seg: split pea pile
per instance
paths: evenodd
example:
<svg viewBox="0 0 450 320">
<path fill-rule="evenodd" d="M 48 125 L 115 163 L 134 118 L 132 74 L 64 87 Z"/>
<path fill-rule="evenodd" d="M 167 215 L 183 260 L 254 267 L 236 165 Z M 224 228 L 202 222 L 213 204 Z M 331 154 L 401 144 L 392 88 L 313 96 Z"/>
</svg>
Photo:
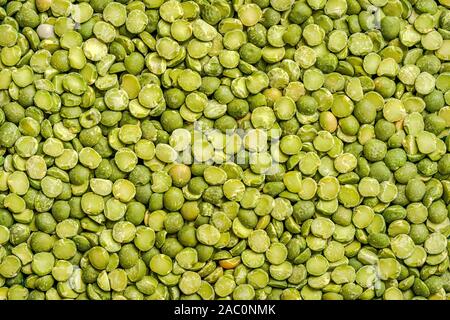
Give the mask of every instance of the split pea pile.
<svg viewBox="0 0 450 320">
<path fill-rule="evenodd" d="M 111 299 L 168 299 L 349 300 L 450 299 L 449 243 L 450 219 L 450 0 L 0 0 L 0 300 Z"/>
</svg>

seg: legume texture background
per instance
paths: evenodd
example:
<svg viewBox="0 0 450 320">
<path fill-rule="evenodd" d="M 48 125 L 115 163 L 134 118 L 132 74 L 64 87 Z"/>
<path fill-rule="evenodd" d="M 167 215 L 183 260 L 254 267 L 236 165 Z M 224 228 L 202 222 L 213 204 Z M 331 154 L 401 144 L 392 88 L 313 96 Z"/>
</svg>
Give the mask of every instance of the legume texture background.
<svg viewBox="0 0 450 320">
<path fill-rule="evenodd" d="M 112 299 L 149 300 L 159 299 L 364 300 L 444 300 L 449 297 L 450 173 L 450 0 L 118 0 L 0 0 L 0 300 Z"/>
</svg>

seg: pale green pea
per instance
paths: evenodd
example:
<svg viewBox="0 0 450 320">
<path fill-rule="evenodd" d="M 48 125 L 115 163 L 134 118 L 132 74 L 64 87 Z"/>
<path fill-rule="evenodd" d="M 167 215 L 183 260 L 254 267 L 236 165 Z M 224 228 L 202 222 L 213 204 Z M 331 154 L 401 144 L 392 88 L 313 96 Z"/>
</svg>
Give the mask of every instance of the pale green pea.
<svg viewBox="0 0 450 320">
<path fill-rule="evenodd" d="M 437 143 L 435 135 L 433 133 L 425 131 L 423 131 L 418 133 L 416 137 L 416 141 L 418 148 L 421 153 L 426 154 L 432 153 L 436 150 L 437 146 Z"/>
<path fill-rule="evenodd" d="M 317 193 L 320 198 L 324 200 L 330 200 L 335 199 L 338 195 L 340 188 L 339 182 L 335 177 L 329 176 L 328 177 L 324 177 L 319 180 L 318 184 Z"/>
<path fill-rule="evenodd" d="M 359 193 L 364 197 L 373 197 L 378 195 L 380 191 L 380 185 L 378 181 L 376 179 L 368 177 L 364 177 L 359 181 L 358 188 Z"/>
<path fill-rule="evenodd" d="M 353 224 L 358 228 L 362 229 L 365 228 L 370 225 L 371 222 L 373 221 L 374 215 L 373 209 L 367 206 L 359 206 L 354 209 L 354 211 L 352 219 Z"/>
<path fill-rule="evenodd" d="M 415 246 L 414 242 L 413 241 L 409 236 L 404 234 L 401 234 L 391 239 L 391 246 L 392 250 L 396 256 L 397 257 L 401 259 L 405 259 L 409 257 L 414 252 Z"/>
<path fill-rule="evenodd" d="M 91 169 L 95 169 L 98 167 L 102 160 L 101 156 L 93 149 L 89 147 L 84 147 L 79 153 L 79 161 L 85 166 Z"/>
<path fill-rule="evenodd" d="M 134 152 L 127 148 L 120 148 L 116 153 L 114 159 L 116 164 L 118 168 L 124 172 L 131 172 L 135 167 L 138 161 L 136 154 Z"/>
<path fill-rule="evenodd" d="M 385 203 L 388 203 L 392 201 L 397 197 L 398 191 L 396 185 L 388 181 L 384 181 L 380 184 L 380 188 L 379 192 L 377 196 L 379 200 Z"/>
<path fill-rule="evenodd" d="M 434 232 L 436 233 L 431 233 L 425 242 L 424 245 L 425 250 L 430 254 L 438 254 L 442 252 L 446 248 L 447 244 L 447 240 L 443 234 Z"/>
<path fill-rule="evenodd" d="M 136 193 L 136 188 L 134 184 L 128 180 L 124 179 L 119 179 L 114 182 L 114 183 L 112 187 L 112 192 L 114 197 L 119 200 L 126 203 L 132 200 Z"/>
<path fill-rule="evenodd" d="M 346 185 L 341 186 L 341 187 L 338 194 L 338 198 L 341 203 L 346 207 L 356 207 L 360 202 L 360 196 L 355 186 L 346 184 L 348 185 Z"/>
<path fill-rule="evenodd" d="M 280 264 L 286 260 L 287 256 L 287 250 L 285 246 L 283 244 L 279 243 L 272 243 L 268 249 L 265 253 L 266 257 L 271 264 L 279 265 Z"/>
<path fill-rule="evenodd" d="M 352 171 L 356 168 L 357 164 L 357 160 L 355 156 L 353 154 L 349 153 L 344 153 L 337 156 L 334 161 L 334 166 L 339 173 L 347 173 Z"/>
<path fill-rule="evenodd" d="M 427 72 L 422 72 L 416 77 L 414 85 L 417 92 L 424 95 L 428 94 L 434 89 L 435 85 L 435 79 L 432 75 Z"/>
</svg>

